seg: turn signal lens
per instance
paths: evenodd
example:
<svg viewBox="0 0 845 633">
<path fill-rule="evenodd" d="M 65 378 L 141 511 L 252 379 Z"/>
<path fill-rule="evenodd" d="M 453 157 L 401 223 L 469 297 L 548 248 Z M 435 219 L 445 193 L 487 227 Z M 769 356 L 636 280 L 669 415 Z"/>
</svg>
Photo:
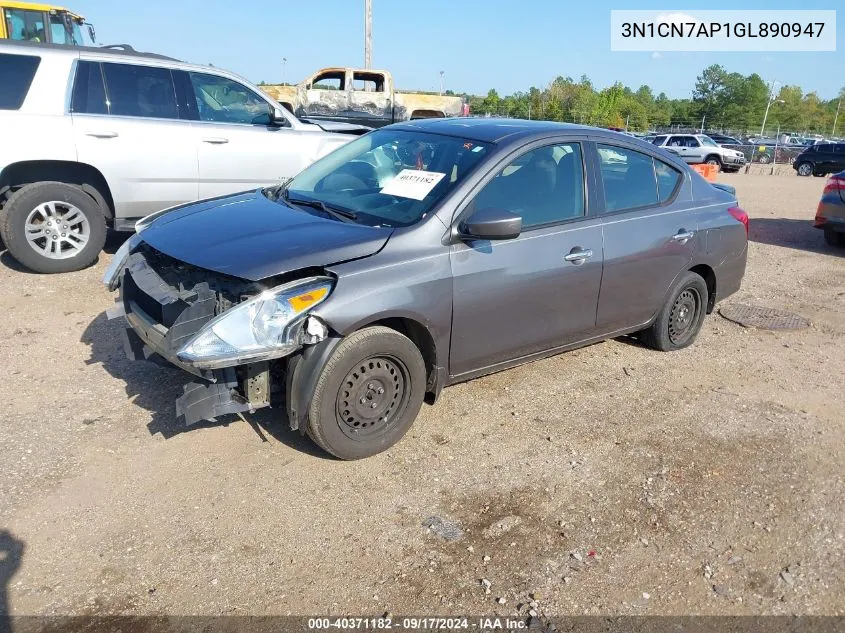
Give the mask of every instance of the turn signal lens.
<svg viewBox="0 0 845 633">
<path fill-rule="evenodd" d="M 299 313 L 320 302 L 328 293 L 328 287 L 321 287 L 289 298 L 288 301 L 291 306 L 296 313 Z"/>
</svg>

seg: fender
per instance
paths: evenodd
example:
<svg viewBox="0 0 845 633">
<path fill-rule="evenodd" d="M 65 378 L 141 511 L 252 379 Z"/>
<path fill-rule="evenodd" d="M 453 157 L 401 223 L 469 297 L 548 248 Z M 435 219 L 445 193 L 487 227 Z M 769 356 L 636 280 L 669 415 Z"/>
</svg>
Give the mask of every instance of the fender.
<svg viewBox="0 0 845 633">
<path fill-rule="evenodd" d="M 291 430 L 298 430 L 304 434 L 307 426 L 307 415 L 319 377 L 323 368 L 344 337 L 334 336 L 326 339 L 317 344 L 308 347 L 288 361 L 286 376 L 286 393 L 285 402 L 288 419 Z"/>
</svg>

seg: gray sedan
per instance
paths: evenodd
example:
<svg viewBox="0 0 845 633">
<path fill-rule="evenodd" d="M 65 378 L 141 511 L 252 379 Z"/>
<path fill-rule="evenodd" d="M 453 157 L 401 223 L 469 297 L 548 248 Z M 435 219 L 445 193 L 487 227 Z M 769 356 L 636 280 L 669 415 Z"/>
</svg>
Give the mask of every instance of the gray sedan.
<svg viewBox="0 0 845 633">
<path fill-rule="evenodd" d="M 162 359 L 194 375 L 175 407 L 187 424 L 273 405 L 284 409 L 291 428 L 305 432 L 325 450 L 345 460 L 380 453 L 404 437 L 424 402 L 433 403 L 446 386 L 611 337 L 635 334 L 656 351 L 678 350 L 692 344 L 715 303 L 739 290 L 746 266 L 748 219 L 729 187 L 712 186 L 674 156 L 637 139 L 593 128 L 531 121 L 448 119 L 400 123 L 362 136 L 310 166 L 288 184 L 181 206 L 142 220 L 135 235 L 116 254 L 104 280 L 111 289 L 120 289 L 119 306 L 110 314 L 127 318 L 125 348 L 132 359 Z"/>
</svg>

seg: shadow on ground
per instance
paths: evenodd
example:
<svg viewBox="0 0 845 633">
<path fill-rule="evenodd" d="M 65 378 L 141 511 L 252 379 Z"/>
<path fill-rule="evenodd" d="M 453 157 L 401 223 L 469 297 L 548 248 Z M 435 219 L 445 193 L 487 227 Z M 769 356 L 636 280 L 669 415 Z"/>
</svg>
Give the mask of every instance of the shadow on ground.
<svg viewBox="0 0 845 633">
<path fill-rule="evenodd" d="M 15 537 L 12 533 L 5 529 L 0 529 L 0 632 L 11 631 L 11 625 L 9 620 L 10 610 L 8 596 L 8 589 L 11 579 L 20 567 L 25 546 L 23 542 Z"/>
<path fill-rule="evenodd" d="M 812 226 L 812 219 L 805 220 L 776 218 L 752 218 L 750 222 L 749 241 L 828 255 L 845 256 L 845 249 L 831 246 L 825 242 L 823 232 Z"/>
<path fill-rule="evenodd" d="M 216 420 L 186 426 L 182 418 L 176 418 L 175 400 L 182 395 L 184 385 L 192 381 L 193 377 L 181 370 L 149 361 L 131 361 L 126 358 L 122 341 L 123 319 L 109 321 L 104 313 L 97 316 L 85 329 L 81 341 L 90 347 L 90 357 L 87 364 L 101 364 L 108 373 L 124 382 L 127 397 L 136 405 L 150 411 L 151 419 L 147 426 L 151 436 L 159 432 L 166 440 L 182 433 L 240 422 L 240 417 L 233 415 L 222 416 Z M 310 455 L 327 459 L 332 459 L 312 443 L 306 436 L 289 428 L 286 414 L 283 409 L 262 409 L 253 414 L 244 414 L 245 419 L 262 441 L 269 441 L 267 435 L 292 448 Z"/>
</svg>

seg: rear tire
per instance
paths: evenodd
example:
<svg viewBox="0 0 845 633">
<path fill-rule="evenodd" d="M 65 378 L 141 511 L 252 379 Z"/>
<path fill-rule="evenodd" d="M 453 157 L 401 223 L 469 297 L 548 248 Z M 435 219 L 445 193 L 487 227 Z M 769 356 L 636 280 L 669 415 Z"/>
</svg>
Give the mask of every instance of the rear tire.
<svg viewBox="0 0 845 633">
<path fill-rule="evenodd" d="M 827 244 L 834 247 L 845 247 L 845 233 L 838 232 L 828 228 L 824 230 L 824 237 Z"/>
<path fill-rule="evenodd" d="M 659 351 L 675 351 L 691 345 L 695 340 L 701 328 L 708 303 L 708 290 L 705 280 L 695 273 L 688 271 L 677 281 L 652 326 L 642 332 L 641 338 L 645 344 Z"/>
<path fill-rule="evenodd" d="M 96 261 L 106 241 L 106 224 L 103 214 L 94 200 L 80 188 L 59 182 L 46 181 L 26 185 L 14 193 L 3 207 L 3 212 L 0 216 L 0 235 L 9 252 L 19 263 L 36 272 L 49 274 L 76 271 L 87 267 Z"/>
<path fill-rule="evenodd" d="M 318 380 L 308 414 L 307 432 L 314 442 L 329 453 L 343 460 L 353 460 L 371 456 L 390 448 L 404 436 L 418 415 L 426 391 L 426 369 L 421 353 L 412 341 L 397 331 L 386 327 L 374 326 L 352 333 L 341 342 L 324 367 Z"/>
</svg>

